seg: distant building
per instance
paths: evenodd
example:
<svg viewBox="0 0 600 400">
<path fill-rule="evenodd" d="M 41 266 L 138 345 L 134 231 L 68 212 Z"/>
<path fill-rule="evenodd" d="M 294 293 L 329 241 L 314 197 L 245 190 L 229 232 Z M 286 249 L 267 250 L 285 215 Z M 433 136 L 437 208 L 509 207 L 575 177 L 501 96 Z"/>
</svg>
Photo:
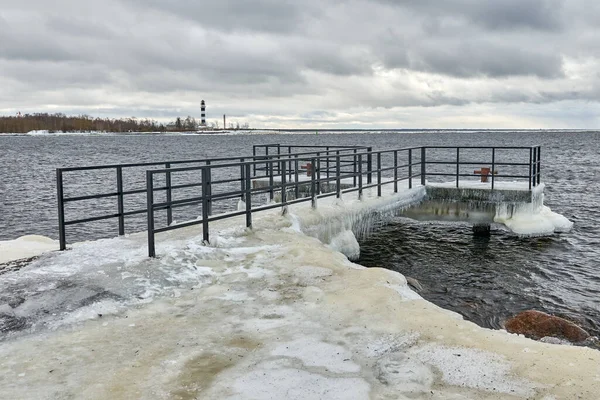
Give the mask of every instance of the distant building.
<svg viewBox="0 0 600 400">
<path fill-rule="evenodd" d="M 205 102 L 203 99 L 201 102 L 201 125 L 202 127 L 206 127 L 206 116 L 205 111 L 206 109 Z"/>
</svg>

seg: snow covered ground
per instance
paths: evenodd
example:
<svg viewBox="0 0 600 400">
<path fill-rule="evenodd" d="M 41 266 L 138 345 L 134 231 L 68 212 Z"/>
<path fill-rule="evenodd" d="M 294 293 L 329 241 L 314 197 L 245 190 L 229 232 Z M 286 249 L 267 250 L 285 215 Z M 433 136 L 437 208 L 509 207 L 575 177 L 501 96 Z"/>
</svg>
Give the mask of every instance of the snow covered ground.
<svg viewBox="0 0 600 400">
<path fill-rule="evenodd" d="M 383 198 L 374 198 L 374 190 L 366 191 L 362 202 L 354 195 L 320 200 L 316 211 L 304 203 L 290 208 L 285 217 L 275 209 L 256 216 L 253 231 L 244 230 L 242 217 L 223 220 L 211 227 L 211 246 L 203 246 L 201 232 L 194 227 L 157 235 L 157 259 L 147 259 L 144 234 L 73 245 L 71 251 L 48 253 L 21 271 L 6 273 L 0 281 L 0 313 L 12 327 L 0 343 L 0 398 L 165 399 L 514 399 L 595 399 L 600 390 L 600 353 L 592 349 L 539 343 L 501 331 L 486 330 L 430 303 L 410 290 L 403 275 L 383 269 L 362 267 L 349 261 L 338 249 L 351 256 L 358 251 L 355 234 L 366 234 L 380 219 L 423 196 L 422 186 L 393 195 L 388 187 Z"/>
</svg>

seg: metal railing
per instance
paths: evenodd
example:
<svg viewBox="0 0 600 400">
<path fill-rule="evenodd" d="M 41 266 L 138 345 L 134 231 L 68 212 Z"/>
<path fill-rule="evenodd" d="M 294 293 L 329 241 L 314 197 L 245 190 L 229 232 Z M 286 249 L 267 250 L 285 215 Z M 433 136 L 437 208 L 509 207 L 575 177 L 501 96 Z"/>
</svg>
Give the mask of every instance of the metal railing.
<svg viewBox="0 0 600 400">
<path fill-rule="evenodd" d="M 413 160 L 413 147 L 392 150 L 344 153 L 337 150 L 335 155 L 304 157 L 286 154 L 276 159 L 171 169 L 147 170 L 148 249 L 150 258 L 155 256 L 155 234 L 202 224 L 203 240 L 208 242 L 210 237 L 209 222 L 244 215 L 247 227 L 252 227 L 252 217 L 254 213 L 280 207 L 285 212 L 289 205 L 310 201 L 314 208 L 318 199 L 333 196 L 341 197 L 343 193 L 357 192 L 360 199 L 364 190 L 377 187 L 377 196 L 382 196 L 382 186 L 393 184 L 393 191 L 398 193 L 398 182 L 408 181 L 408 188 L 413 188 L 413 179 L 419 175 L 413 167 L 421 164 L 421 159 L 417 162 Z M 154 187 L 155 176 L 169 173 L 173 174 L 198 170 L 202 180 L 202 189 L 198 196 L 167 202 L 154 202 L 154 192 L 158 189 Z M 199 219 L 157 228 L 155 224 L 155 212 L 169 208 L 190 206 L 199 204 L 201 212 Z M 212 204 L 216 201 L 237 198 L 243 202 L 244 209 L 212 216 Z M 261 186 L 252 185 L 256 181 L 252 173 L 256 166 L 265 164 L 269 171 L 280 171 L 270 175 L 267 183 Z M 264 205 L 254 206 L 253 196 L 267 192 L 273 201 L 273 193 L 280 194 L 277 203 L 270 202 Z M 240 172 L 236 178 L 214 181 L 212 177 L 215 170 L 228 169 Z M 308 162 L 313 166 L 309 180 L 302 181 L 299 177 L 298 162 Z M 240 190 L 228 190 L 217 193 L 217 186 L 239 181 Z M 367 159 L 376 158 L 376 168 L 363 168 Z M 382 161 L 387 156 L 392 160 L 391 165 L 383 166 Z M 368 182 L 366 176 L 373 174 L 377 177 L 375 182 Z M 334 170 L 335 174 L 325 174 L 325 168 Z M 405 157 L 405 161 L 401 162 L 399 156 Z M 301 194 L 302 191 L 307 194 L 304 198 Z"/>
<path fill-rule="evenodd" d="M 277 159 L 276 155 L 266 155 L 255 154 L 247 156 L 214 158 L 193 160 L 181 160 L 158 162 L 112 164 L 77 167 L 56 168 L 58 219 L 60 250 L 65 250 L 67 245 L 66 232 L 66 227 L 99 221 L 113 219 L 118 219 L 118 235 L 125 235 L 125 217 L 147 214 L 147 209 L 138 203 L 133 205 L 143 208 L 126 211 L 126 199 L 130 196 L 146 194 L 146 187 L 127 188 L 123 178 L 126 170 L 138 168 L 163 168 L 169 170 L 174 166 L 190 164 L 208 165 L 226 163 Z M 114 174 L 111 180 L 110 188 L 100 193 L 69 196 L 65 196 L 65 174 L 83 171 L 99 171 L 110 172 Z M 90 217 L 73 219 L 69 220 L 66 218 L 65 205 L 91 200 L 116 198 L 116 207 L 107 213 Z M 171 173 L 165 174 L 164 185 L 154 189 L 166 192 L 167 202 L 172 199 L 173 190 L 178 189 L 200 187 L 202 183 L 188 183 L 180 185 L 173 185 Z M 322 149 L 316 153 L 309 151 L 290 154 L 297 157 L 335 153 L 333 149 Z M 277 172 L 259 169 L 254 174 L 259 177 L 262 172 L 266 176 L 272 176 Z M 335 152 L 353 152 L 356 147 L 337 147 Z M 172 208 L 167 208 L 167 221 L 170 225 L 173 221 Z M 140 181 L 140 186 L 144 183 L 145 176 L 145 169 Z M 301 149 L 304 146 L 293 146 Z"/>
<path fill-rule="evenodd" d="M 519 179 L 528 182 L 529 190 L 541 183 L 541 146 L 509 146 L 503 147 L 467 146 L 456 147 L 452 146 L 427 146 L 421 147 L 421 159 L 425 160 L 422 166 L 422 177 L 453 177 L 457 188 L 461 177 L 480 177 L 484 171 L 465 173 L 461 166 L 478 166 L 489 165 L 489 177 L 491 189 L 495 190 L 495 184 L 498 179 Z M 429 170 L 431 166 L 441 167 L 445 170 L 450 165 L 451 172 L 442 172 L 438 169 L 433 171 Z M 474 158 L 465 158 L 465 152 L 477 153 Z M 510 152 L 508 160 L 503 161 L 497 156 L 502 155 L 506 156 L 506 152 Z M 490 159 L 482 159 L 481 152 L 489 152 Z M 511 160 L 529 156 L 529 160 L 519 162 Z M 508 167 L 506 172 L 501 173 L 496 170 L 497 167 Z M 437 157 L 432 157 L 431 152 L 439 150 Z M 518 173 L 524 169 L 529 171 Z"/>
<path fill-rule="evenodd" d="M 253 156 L 256 157 L 263 155 L 267 157 L 271 157 L 275 156 L 279 157 L 292 154 L 298 154 L 298 150 L 304 152 L 308 149 L 312 150 L 316 155 L 318 157 L 324 153 L 329 155 L 331 151 L 341 152 L 352 151 L 355 153 L 361 150 L 369 152 L 372 152 L 372 147 L 366 146 L 353 146 L 331 145 L 293 145 L 271 144 L 261 144 L 257 145 L 253 145 Z M 266 171 L 268 167 L 260 164 L 253 166 L 253 171 L 255 175 L 259 171 Z M 368 170 L 370 170 L 372 166 L 372 157 L 368 154 L 366 161 Z M 326 161 L 325 170 L 329 178 L 330 170 L 329 161 Z M 372 179 L 372 175 L 368 173 L 367 178 L 369 183 Z M 278 169 L 276 169 L 277 173 L 281 173 Z"/>
<path fill-rule="evenodd" d="M 429 179 L 442 179 L 452 177 L 458 188 L 463 177 L 481 177 L 475 172 L 464 172 L 467 167 L 489 165 L 491 190 L 495 190 L 496 181 L 506 179 L 519 179 L 527 181 L 529 190 L 541 183 L 541 147 L 428 146 L 375 151 L 367 147 L 256 145 L 251 156 L 165 162 L 155 163 L 120 164 L 84 167 L 57 168 L 57 184 L 60 248 L 66 249 L 66 226 L 113 218 L 117 218 L 119 235 L 125 233 L 125 216 L 145 214 L 148 233 L 148 248 L 150 257 L 155 255 L 155 234 L 194 225 L 203 225 L 203 240 L 209 241 L 209 222 L 245 214 L 247 227 L 251 227 L 253 213 L 280 207 L 285 211 L 289 205 L 309 201 L 315 206 L 318 198 L 333 196 L 339 197 L 344 193 L 357 192 L 360 198 L 364 189 L 377 187 L 377 196 L 381 196 L 383 186 L 393 184 L 395 193 L 399 191 L 398 182 L 407 181 L 406 188 L 412 188 L 416 177 L 423 187 Z M 98 194 L 64 197 L 63 176 L 64 172 L 115 170 L 114 191 Z M 67 221 L 65 217 L 64 205 L 73 202 L 104 198 L 117 198 L 117 212 Z M 149 168 L 145 170 L 145 188 L 124 190 L 123 169 L 136 167 Z M 173 210 L 181 207 L 194 207 L 198 219 L 177 223 L 173 223 Z M 124 205 L 125 195 L 145 194 L 145 208 L 125 212 Z M 240 200 L 237 210 L 213 214 L 213 203 Z M 173 185 L 173 179 L 180 174 L 193 180 Z M 157 226 L 156 214 L 165 211 L 164 226 Z M 193 190 L 192 196 L 175 198 L 175 193 Z M 306 168 L 311 173 L 307 177 L 301 163 L 307 163 Z M 266 205 L 257 196 L 268 195 Z M 266 154 L 258 154 L 257 149 L 264 147 Z M 157 199 L 156 192 L 162 192 L 164 199 Z M 506 168 L 501 174 L 496 171 L 497 167 Z M 288 153 L 273 150 L 289 148 Z M 308 148 L 314 151 L 293 153 Z"/>
</svg>

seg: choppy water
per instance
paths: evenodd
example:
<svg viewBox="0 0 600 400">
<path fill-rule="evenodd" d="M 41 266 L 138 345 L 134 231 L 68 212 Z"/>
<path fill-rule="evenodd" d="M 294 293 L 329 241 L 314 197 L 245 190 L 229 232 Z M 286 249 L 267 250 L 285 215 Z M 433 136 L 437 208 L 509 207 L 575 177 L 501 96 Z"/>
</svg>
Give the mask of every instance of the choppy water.
<svg viewBox="0 0 600 400">
<path fill-rule="evenodd" d="M 81 165 L 251 155 L 252 144 L 276 142 L 311 145 L 370 145 L 377 149 L 424 145 L 466 145 L 527 146 L 537 144 L 543 145 L 543 181 L 547 184 L 545 204 L 575 222 L 573 232 L 545 238 L 519 239 L 501 230 L 494 230 L 489 238 L 473 237 L 470 226 L 420 223 L 404 219 L 395 220 L 361 243 L 361 264 L 389 268 L 418 279 L 425 288 L 421 295 L 437 304 L 459 312 L 469 319 L 487 327 L 498 327 L 505 318 L 525 309 L 536 308 L 575 319 L 595 334 L 600 334 L 600 281 L 598 270 L 600 255 L 600 169 L 599 165 L 600 132 L 527 132 L 485 131 L 481 132 L 447 132 L 319 134 L 219 136 L 131 135 L 99 136 L 0 137 L 0 205 L 0 240 L 13 239 L 22 235 L 35 233 L 57 238 L 55 168 Z M 116 235 L 116 221 L 93 223 L 93 229 L 75 227 L 67 233 L 70 241 Z M 144 227 L 143 218 L 128 225 L 129 229 L 138 230 Z M 85 217 L 86 211 L 74 209 L 72 218 Z"/>
</svg>

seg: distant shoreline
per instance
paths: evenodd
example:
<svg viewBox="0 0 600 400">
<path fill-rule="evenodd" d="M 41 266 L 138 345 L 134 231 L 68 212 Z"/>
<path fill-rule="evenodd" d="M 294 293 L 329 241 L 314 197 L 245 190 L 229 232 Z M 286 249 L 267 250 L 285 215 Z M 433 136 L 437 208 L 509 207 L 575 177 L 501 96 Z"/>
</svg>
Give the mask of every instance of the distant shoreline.
<svg viewBox="0 0 600 400">
<path fill-rule="evenodd" d="M 0 132 L 0 136 L 52 137 L 57 136 L 120 136 L 133 135 L 137 136 L 146 135 L 175 135 L 173 136 L 209 135 L 280 134 L 333 134 L 356 133 L 368 133 L 372 134 L 383 133 L 463 133 L 474 132 L 523 133 L 552 132 L 598 132 L 600 129 L 567 129 L 563 128 L 553 129 L 447 129 L 435 129 L 429 128 L 409 129 L 405 128 L 397 129 L 321 129 L 317 128 L 265 129 L 256 129 L 230 130 L 230 129 L 186 131 L 137 131 L 125 132 L 103 131 L 62 131 L 38 130 L 27 132 Z"/>
</svg>

